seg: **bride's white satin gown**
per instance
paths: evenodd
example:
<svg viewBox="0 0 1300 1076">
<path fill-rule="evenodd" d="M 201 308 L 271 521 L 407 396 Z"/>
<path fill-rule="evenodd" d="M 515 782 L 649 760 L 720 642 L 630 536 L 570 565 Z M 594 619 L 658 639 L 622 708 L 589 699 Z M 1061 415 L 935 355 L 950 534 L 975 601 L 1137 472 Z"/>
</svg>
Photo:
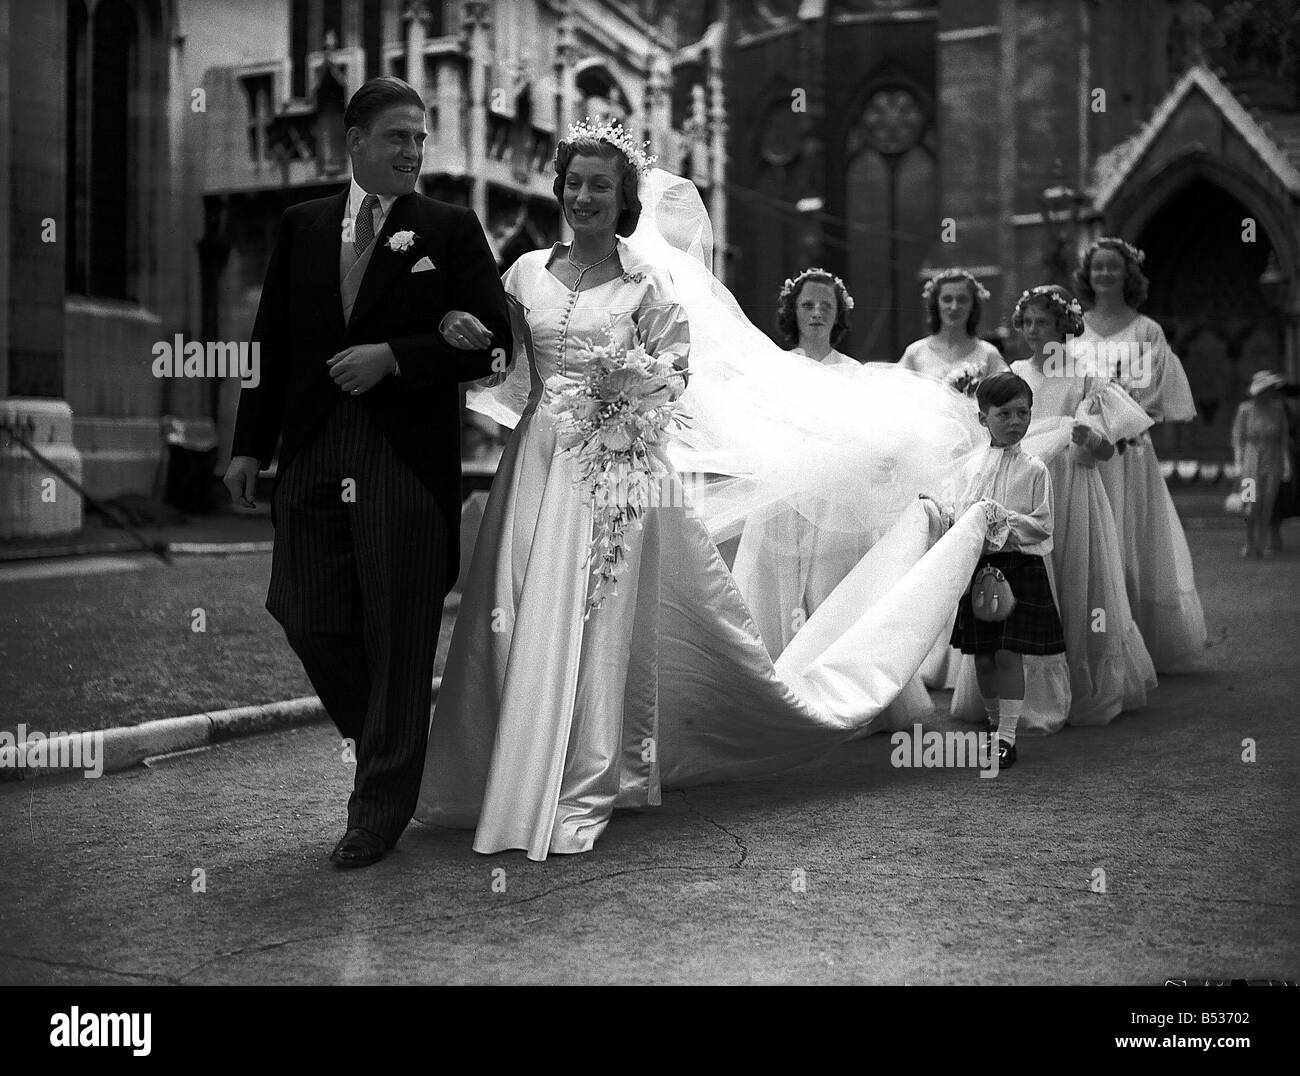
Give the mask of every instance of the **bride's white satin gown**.
<svg viewBox="0 0 1300 1076">
<path fill-rule="evenodd" d="M 473 847 L 483 854 L 521 848 L 533 860 L 591 849 L 616 807 L 658 804 L 662 789 L 766 773 L 795 765 L 868 729 L 913 679 L 969 582 L 987 530 L 984 513 L 972 508 L 943 537 L 934 505 L 917 499 L 823 603 L 774 662 L 706 527 L 680 499 L 648 512 L 630 550 L 630 569 L 613 596 L 584 623 L 592 517 L 573 458 L 559 450 L 546 402 L 556 378 L 576 373 L 578 342 L 610 330 L 624 347 L 639 339 L 654 354 L 687 354 L 690 330 L 665 276 L 620 244 L 624 276 L 580 293 L 570 292 L 545 269 L 549 249 L 524 255 L 504 278 L 507 291 L 525 306 L 531 346 L 520 350 L 504 389 L 522 415 L 502 456 L 479 532 L 432 722 L 417 820 L 430 824 L 476 829 Z"/>
</svg>

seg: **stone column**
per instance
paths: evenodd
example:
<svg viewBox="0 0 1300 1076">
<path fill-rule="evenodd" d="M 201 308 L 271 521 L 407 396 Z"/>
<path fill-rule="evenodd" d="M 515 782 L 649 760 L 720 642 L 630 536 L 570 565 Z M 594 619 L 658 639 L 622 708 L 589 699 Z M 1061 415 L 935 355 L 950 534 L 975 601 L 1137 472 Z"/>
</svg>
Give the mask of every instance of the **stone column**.
<svg viewBox="0 0 1300 1076">
<path fill-rule="evenodd" d="M 0 369 L 0 538 L 65 533 L 81 528 L 81 498 L 22 448 L 9 431 L 16 431 L 75 480 L 81 480 L 81 457 L 72 442 L 72 413 L 64 398 L 64 263 L 68 235 L 64 198 L 66 187 L 65 121 L 66 4 L 34 5 L 0 1 L 0 155 L 3 221 L 0 225 Z"/>
<path fill-rule="evenodd" d="M 1284 313 L 1284 335 L 1282 360 L 1279 371 L 1291 382 L 1300 381 L 1300 281 L 1293 281 L 1293 291 Z"/>
<path fill-rule="evenodd" d="M 710 169 L 710 203 L 709 208 L 714 240 L 714 273 L 720 280 L 726 280 L 727 212 L 726 182 L 727 164 L 727 124 L 722 59 L 724 36 L 720 35 L 708 53 L 708 72 L 710 105 L 709 128 L 711 142 L 709 155 Z"/>
<path fill-rule="evenodd" d="M 827 36 L 831 31 L 831 17 L 824 0 L 804 0 L 797 15 L 803 24 L 800 37 L 800 85 L 807 90 L 807 111 L 803 118 L 799 167 L 801 180 L 800 201 L 807 209 L 802 218 L 800 251 L 797 259 L 801 265 L 825 265 L 825 228 L 819 212 L 824 208 L 828 190 L 824 136 L 826 125 Z"/>
<path fill-rule="evenodd" d="M 666 56 L 657 49 L 652 55 L 647 76 L 645 100 L 646 124 L 653 151 L 659 156 L 659 166 L 671 171 L 677 171 L 678 164 L 671 141 L 672 137 L 670 86 L 671 88 L 671 71 Z"/>
<path fill-rule="evenodd" d="M 9 77 L 11 42 L 13 38 L 11 22 L 10 0 L 0 0 L 0 72 L 6 73 L 0 79 L 0 400 L 9 395 L 9 324 L 10 285 L 11 215 L 11 102 Z"/>
<path fill-rule="evenodd" d="M 436 73 L 437 127 L 431 138 L 449 158 L 439 161 L 440 167 L 465 161 L 465 141 L 462 114 L 464 99 L 464 92 L 457 64 L 453 59 L 444 56 L 437 59 Z"/>
<path fill-rule="evenodd" d="M 708 159 L 709 141 L 707 93 L 704 86 L 697 83 L 691 87 L 691 112 L 688 122 L 691 146 L 691 174 L 688 178 L 699 187 L 707 187 L 709 183 L 709 164 Z"/>
<path fill-rule="evenodd" d="M 487 0 L 467 0 L 464 4 L 464 24 L 469 65 L 469 105 L 468 112 L 469 128 L 467 171 L 471 181 L 471 206 L 486 230 L 488 217 L 486 168 L 487 146 L 487 67 L 490 56 L 488 33 L 491 23 Z"/>
<path fill-rule="evenodd" d="M 1011 219 L 1015 215 L 1016 170 L 1019 162 L 1017 93 L 1018 77 L 1018 16 L 1016 0 L 999 0 L 998 23 L 1000 29 L 997 110 L 1000 132 L 997 166 L 998 187 L 997 226 L 998 262 L 1002 270 L 999 289 L 993 289 L 994 297 L 1005 308 L 1021 291 L 1015 232 Z"/>
<path fill-rule="evenodd" d="M 427 4 L 421 0 L 408 4 L 404 14 L 407 19 L 406 62 L 406 80 L 427 103 L 425 73 L 424 50 L 428 27 L 432 18 Z"/>
<path fill-rule="evenodd" d="M 576 93 L 573 68 L 576 61 L 576 47 L 573 43 L 571 14 L 566 0 L 562 7 L 557 28 L 554 67 L 556 82 L 556 145 L 566 138 L 569 124 L 575 121 L 573 104 Z M 563 242 L 572 241 L 572 230 L 561 212 L 559 222 L 559 239 Z"/>
<path fill-rule="evenodd" d="M 568 125 L 578 118 L 574 114 L 574 101 L 576 94 L 573 69 L 577 58 L 572 32 L 572 21 L 567 5 L 562 9 L 557 27 L 556 50 L 554 65 L 556 80 L 557 107 L 556 120 L 557 142 L 564 139 Z"/>
</svg>

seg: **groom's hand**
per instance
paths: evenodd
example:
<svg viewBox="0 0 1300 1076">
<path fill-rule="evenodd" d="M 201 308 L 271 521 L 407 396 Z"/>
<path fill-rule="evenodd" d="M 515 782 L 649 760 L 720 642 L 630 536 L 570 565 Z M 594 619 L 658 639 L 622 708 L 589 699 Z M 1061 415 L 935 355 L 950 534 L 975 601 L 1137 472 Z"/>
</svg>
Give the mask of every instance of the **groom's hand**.
<svg viewBox="0 0 1300 1076">
<path fill-rule="evenodd" d="M 328 361 L 329 374 L 341 390 L 353 395 L 358 395 L 372 388 L 383 378 L 397 371 L 397 363 L 391 347 L 386 342 L 352 346 L 338 353 Z"/>
<path fill-rule="evenodd" d="M 481 350 L 487 348 L 491 342 L 492 334 L 475 316 L 465 311 L 453 310 L 444 317 L 439 327 L 442 336 L 449 345 L 462 350 Z"/>
<path fill-rule="evenodd" d="M 233 456 L 223 481 L 230 493 L 235 504 L 247 508 L 256 508 L 254 497 L 261 464 L 256 458 L 247 456 Z"/>
</svg>

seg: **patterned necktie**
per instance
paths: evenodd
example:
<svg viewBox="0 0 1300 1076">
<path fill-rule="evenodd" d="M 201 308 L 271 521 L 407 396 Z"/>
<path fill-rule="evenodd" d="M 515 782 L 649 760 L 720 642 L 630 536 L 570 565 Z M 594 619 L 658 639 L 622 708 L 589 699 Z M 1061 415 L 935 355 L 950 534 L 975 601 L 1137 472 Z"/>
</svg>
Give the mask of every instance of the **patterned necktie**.
<svg viewBox="0 0 1300 1076">
<path fill-rule="evenodd" d="M 372 194 L 366 194 L 363 199 L 356 223 L 353 243 L 355 256 L 360 258 L 373 240 L 374 234 L 373 209 L 378 203 L 378 197 Z"/>
</svg>

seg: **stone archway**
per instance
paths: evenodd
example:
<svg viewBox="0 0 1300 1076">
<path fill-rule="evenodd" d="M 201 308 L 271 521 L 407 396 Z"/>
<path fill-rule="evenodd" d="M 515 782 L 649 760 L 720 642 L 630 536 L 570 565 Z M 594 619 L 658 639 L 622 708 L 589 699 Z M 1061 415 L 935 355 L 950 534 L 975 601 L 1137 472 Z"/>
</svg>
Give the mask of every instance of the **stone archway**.
<svg viewBox="0 0 1300 1076">
<path fill-rule="evenodd" d="M 582 108 L 585 115 L 598 124 L 608 119 L 617 119 L 626 126 L 633 127 L 632 119 L 636 110 L 629 96 L 619 81 L 604 62 L 596 57 L 575 65 L 573 80 L 582 102 Z"/>
<path fill-rule="evenodd" d="M 1230 457 L 1229 434 L 1233 414 L 1253 371 L 1263 368 L 1283 369 L 1286 350 L 1286 318 L 1262 288 L 1260 278 L 1273 254 L 1289 280 L 1296 280 L 1297 255 L 1294 238 L 1264 192 L 1255 189 L 1253 182 L 1197 155 L 1189 155 L 1141 192 L 1113 208 L 1114 231 L 1145 250 L 1150 290 L 1143 311 L 1161 324 L 1172 348 L 1183 361 L 1198 409 L 1198 422 L 1160 427 L 1153 435 L 1162 454 L 1201 458 Z"/>
</svg>

